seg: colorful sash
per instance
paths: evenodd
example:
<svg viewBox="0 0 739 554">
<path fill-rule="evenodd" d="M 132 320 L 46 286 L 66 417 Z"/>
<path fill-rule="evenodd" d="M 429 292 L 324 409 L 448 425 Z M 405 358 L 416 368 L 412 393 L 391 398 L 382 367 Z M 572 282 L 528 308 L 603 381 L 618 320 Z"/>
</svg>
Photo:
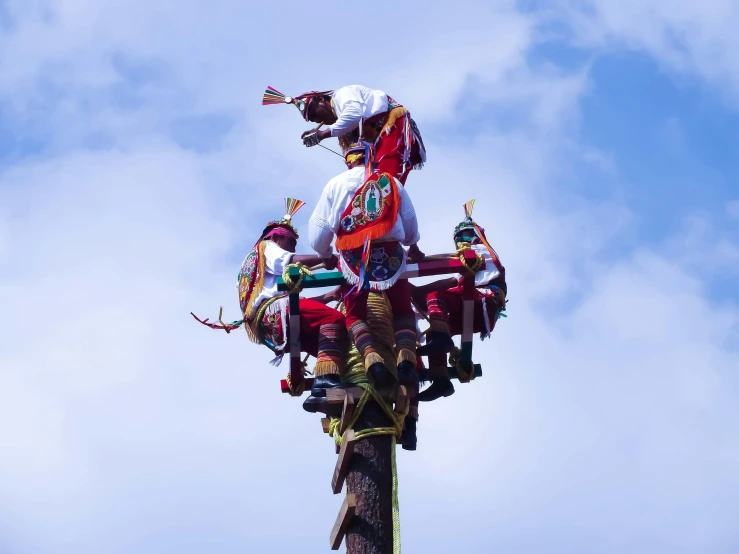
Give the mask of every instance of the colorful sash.
<svg viewBox="0 0 739 554">
<path fill-rule="evenodd" d="M 372 240 L 380 239 L 391 231 L 397 219 L 400 201 L 398 187 L 393 177 L 387 173 L 373 173 L 356 192 L 351 202 L 342 214 L 336 241 L 336 248 L 340 251 L 352 250 L 357 248 L 361 249 L 367 239 Z"/>
</svg>

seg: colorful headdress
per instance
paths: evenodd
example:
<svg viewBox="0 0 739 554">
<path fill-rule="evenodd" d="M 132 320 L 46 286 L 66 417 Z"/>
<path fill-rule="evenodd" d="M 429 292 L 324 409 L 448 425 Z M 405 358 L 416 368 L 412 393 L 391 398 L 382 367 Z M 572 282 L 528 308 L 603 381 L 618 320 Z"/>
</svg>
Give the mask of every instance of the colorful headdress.
<svg viewBox="0 0 739 554">
<path fill-rule="evenodd" d="M 462 231 L 467 230 L 473 230 L 476 235 L 478 230 L 482 230 L 484 232 L 474 221 L 472 218 L 472 213 L 475 200 L 473 199 L 464 204 L 465 218 L 462 222 L 457 225 L 454 230 L 454 237 L 455 239 Z"/>
<path fill-rule="evenodd" d="M 344 152 L 344 156 L 347 163 L 352 163 L 357 160 L 361 158 L 366 158 L 366 154 L 367 146 L 362 142 L 357 142 L 349 145 Z"/>
<path fill-rule="evenodd" d="M 269 222 L 263 231 L 260 240 L 264 238 L 273 231 L 281 229 L 288 230 L 297 238 L 299 237 L 297 230 L 292 223 L 292 219 L 296 212 L 305 205 L 305 202 L 301 200 L 290 198 L 285 198 L 285 215 L 281 219 Z"/>
<path fill-rule="evenodd" d="M 495 251 L 489 243 L 485 234 L 485 230 L 474 221 L 472 217 L 472 212 L 475 201 L 474 199 L 464 203 L 465 219 L 455 227 L 454 234 L 454 239 L 457 243 L 457 238 L 460 233 L 466 230 L 471 230 L 482 243 L 488 251 L 494 264 L 502 274 L 505 271 Z"/>
<path fill-rule="evenodd" d="M 292 104 L 297 107 L 306 121 L 308 116 L 308 109 L 311 103 L 318 98 L 332 94 L 334 90 L 324 91 L 313 91 L 305 93 L 295 97 L 287 96 L 268 85 L 263 97 L 262 105 L 287 104 Z"/>
</svg>

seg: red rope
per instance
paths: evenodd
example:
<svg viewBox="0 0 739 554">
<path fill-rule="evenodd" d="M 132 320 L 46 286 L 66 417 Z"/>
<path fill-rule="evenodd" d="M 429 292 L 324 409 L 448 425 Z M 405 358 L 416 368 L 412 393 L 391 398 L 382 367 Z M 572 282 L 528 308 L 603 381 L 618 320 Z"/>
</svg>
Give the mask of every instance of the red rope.
<svg viewBox="0 0 739 554">
<path fill-rule="evenodd" d="M 213 329 L 220 330 L 224 330 L 228 333 L 234 330 L 239 328 L 242 322 L 223 325 L 216 324 L 208 322 L 209 318 L 202 320 L 195 315 L 195 314 L 191 312 L 191 315 L 200 323 Z"/>
</svg>

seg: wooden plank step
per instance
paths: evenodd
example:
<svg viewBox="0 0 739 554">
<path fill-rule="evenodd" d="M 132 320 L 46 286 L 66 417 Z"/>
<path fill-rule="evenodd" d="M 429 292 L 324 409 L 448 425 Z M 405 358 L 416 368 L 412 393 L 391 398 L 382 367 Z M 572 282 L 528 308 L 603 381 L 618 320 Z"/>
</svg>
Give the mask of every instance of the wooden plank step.
<svg viewBox="0 0 739 554">
<path fill-rule="evenodd" d="M 332 490 L 334 494 L 339 494 L 343 487 L 344 482 L 348 473 L 350 464 L 354 449 L 354 430 L 348 430 L 340 448 L 339 454 L 332 480 Z"/>
<path fill-rule="evenodd" d="M 348 493 L 345 498 L 338 515 L 330 536 L 330 542 L 331 550 L 338 550 L 349 527 L 352 518 L 355 514 L 356 510 L 356 496 L 352 493 Z"/>
</svg>

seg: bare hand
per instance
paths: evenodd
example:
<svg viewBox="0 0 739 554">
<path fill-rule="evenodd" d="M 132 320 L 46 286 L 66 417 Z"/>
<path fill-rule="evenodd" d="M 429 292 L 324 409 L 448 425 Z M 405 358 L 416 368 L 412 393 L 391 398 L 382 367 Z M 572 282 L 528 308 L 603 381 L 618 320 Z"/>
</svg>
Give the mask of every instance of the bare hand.
<svg viewBox="0 0 739 554">
<path fill-rule="evenodd" d="M 327 270 L 335 270 L 338 264 L 338 260 L 337 256 L 332 254 L 331 258 L 326 259 L 324 263 Z"/>
<path fill-rule="evenodd" d="M 416 243 L 409 248 L 408 255 L 408 261 L 411 263 L 418 263 L 422 262 L 425 258 L 425 254 L 420 250 Z"/>
<path fill-rule="evenodd" d="M 302 133 L 301 137 L 305 146 L 308 147 L 315 146 L 323 140 L 330 137 L 330 131 L 326 129 L 313 128 L 312 130 L 306 131 Z"/>
</svg>

